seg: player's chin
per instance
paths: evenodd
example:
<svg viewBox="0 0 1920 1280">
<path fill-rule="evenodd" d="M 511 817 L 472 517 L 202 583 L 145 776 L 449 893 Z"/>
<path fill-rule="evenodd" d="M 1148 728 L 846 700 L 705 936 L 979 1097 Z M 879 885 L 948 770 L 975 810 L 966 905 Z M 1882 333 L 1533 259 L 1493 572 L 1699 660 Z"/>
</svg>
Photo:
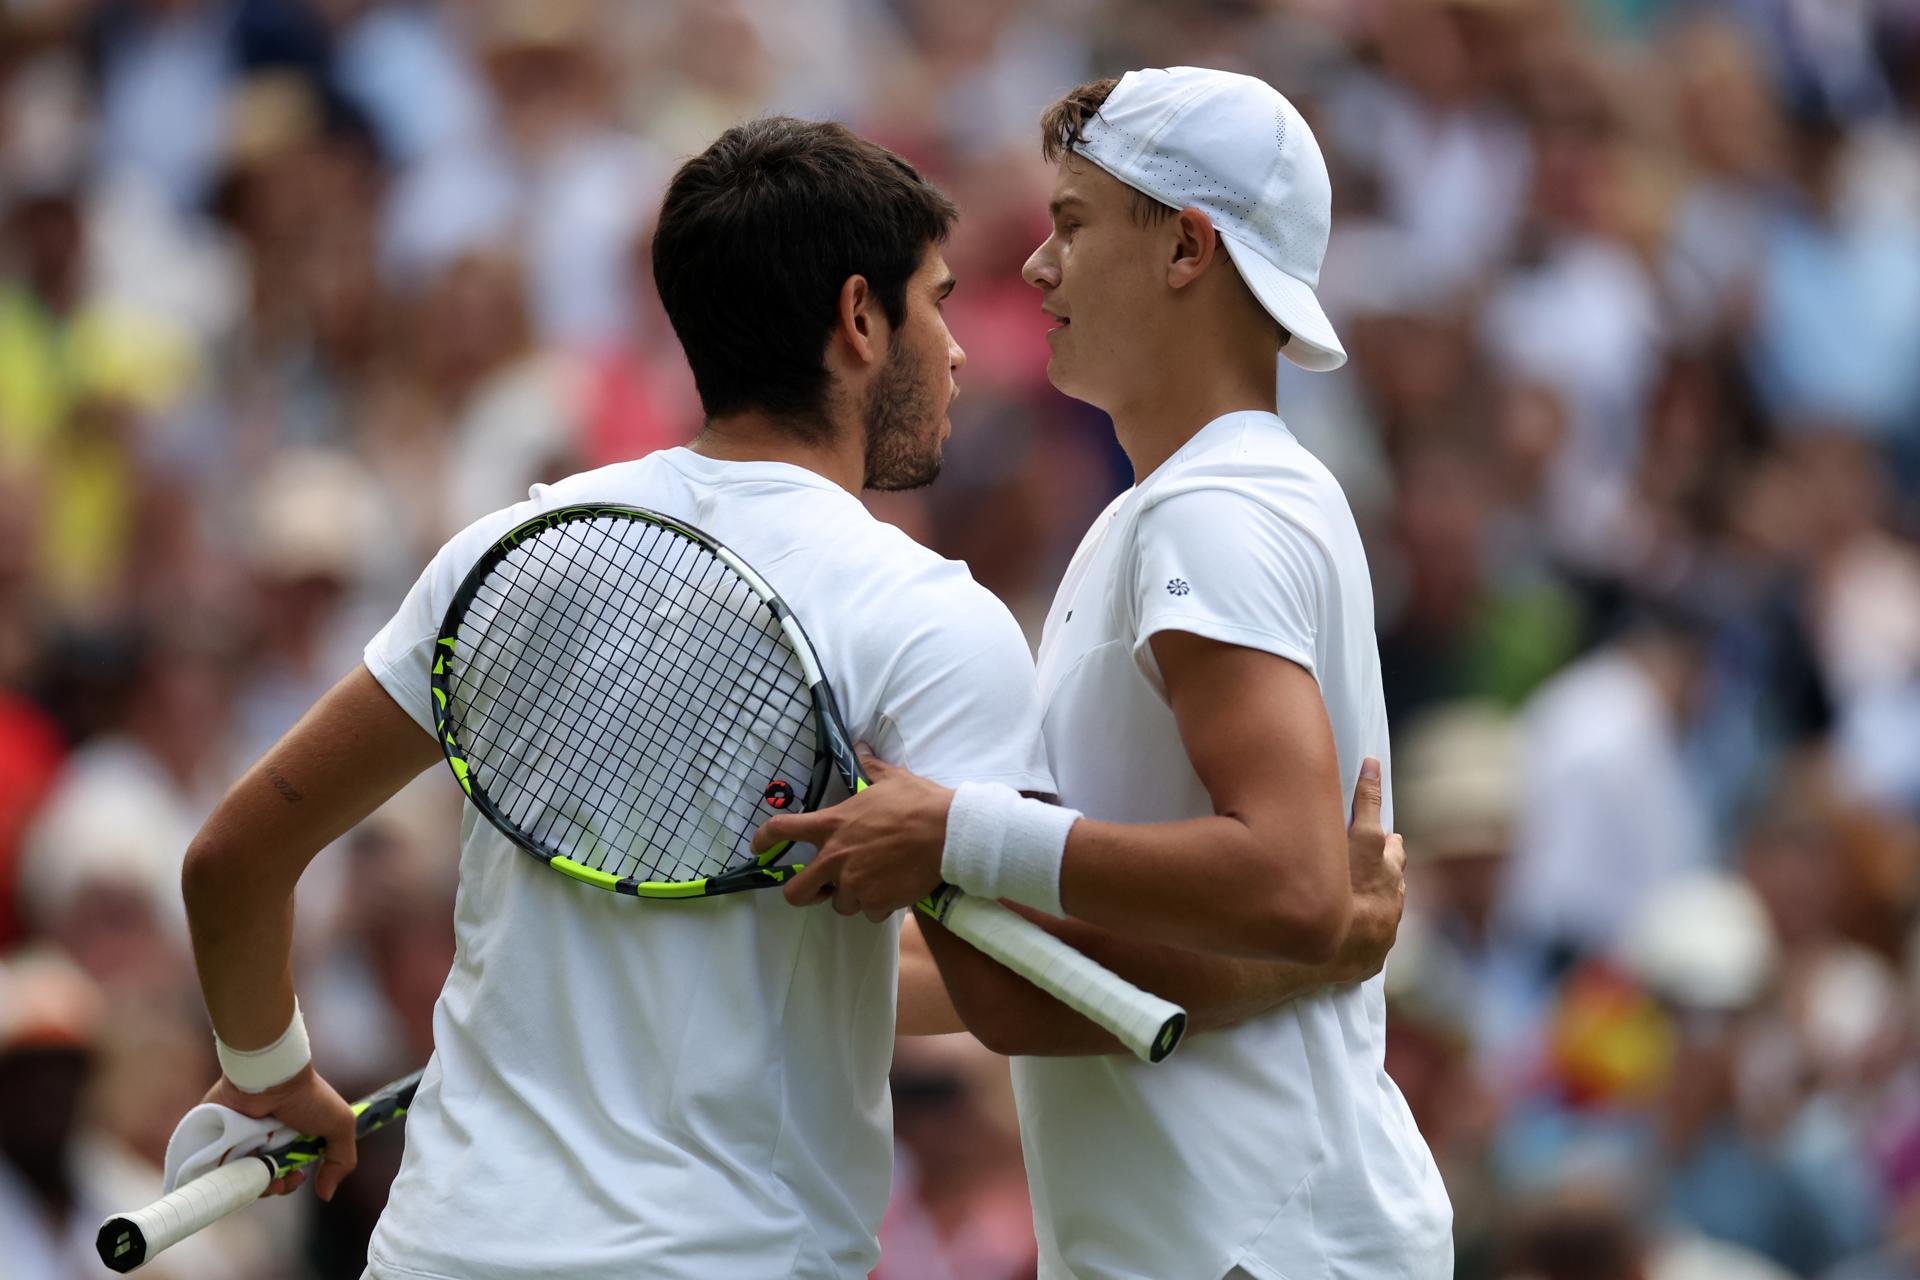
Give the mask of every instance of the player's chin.
<svg viewBox="0 0 1920 1280">
<path fill-rule="evenodd" d="M 1046 374 L 1051 385 L 1063 394 L 1070 396 L 1076 396 L 1072 366 L 1070 361 L 1056 347 L 1050 350 L 1046 368 Z"/>
<path fill-rule="evenodd" d="M 883 492 L 901 492 L 928 486 L 936 480 L 942 468 L 943 456 L 937 442 L 930 451 L 911 460 L 903 460 L 897 465 L 882 473 L 867 478 L 866 487 Z"/>
</svg>

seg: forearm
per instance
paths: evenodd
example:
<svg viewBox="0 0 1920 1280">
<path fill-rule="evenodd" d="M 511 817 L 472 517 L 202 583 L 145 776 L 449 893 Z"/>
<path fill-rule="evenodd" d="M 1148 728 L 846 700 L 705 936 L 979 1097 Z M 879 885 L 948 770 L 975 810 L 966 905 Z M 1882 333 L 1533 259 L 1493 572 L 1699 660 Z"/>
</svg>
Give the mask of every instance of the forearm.
<svg viewBox="0 0 1920 1280">
<path fill-rule="evenodd" d="M 896 1029 L 897 1035 L 916 1036 L 948 1034 L 966 1030 L 919 923 L 918 912 L 907 911 L 903 920 L 900 939 Z"/>
<path fill-rule="evenodd" d="M 1353 903 L 1346 871 L 1344 832 L 1338 825 L 1304 824 L 1288 832 L 1258 832 L 1235 816 L 1215 816 L 1175 822 L 1130 825 L 1081 819 L 1070 830 L 1060 870 L 1060 901 L 1067 915 L 1112 931 L 1176 947 L 1276 961 L 1322 964 L 1333 959 L 1348 928 Z"/>
<path fill-rule="evenodd" d="M 279 762 L 285 752 L 277 746 L 236 783 L 192 842 L 183 867 L 182 886 L 196 964 L 209 1013 L 219 1038 L 236 1049 L 253 1049 L 273 1042 L 292 1020 L 294 996 L 290 961 L 295 884 L 314 853 L 352 824 L 316 818 L 315 805 L 324 803 L 303 789 Z M 296 775 L 310 775 L 312 770 L 289 765 Z"/>
<path fill-rule="evenodd" d="M 362 667 L 342 681 L 233 786 L 192 842 L 183 864 L 182 885 L 195 959 L 209 1013 L 220 1038 L 235 1049 L 254 1049 L 277 1040 L 293 1017 L 291 950 L 294 888 L 312 856 L 353 827 L 439 756 L 435 742 L 403 713 Z"/>
<path fill-rule="evenodd" d="M 987 1047 L 1002 1055 L 1087 1056 L 1127 1051 L 1108 1031 L 1077 1013 L 931 920 L 922 922 L 922 932 L 961 1025 Z M 1043 924 L 1060 923 L 1042 916 Z"/>
<path fill-rule="evenodd" d="M 1121 976 L 1187 1009 L 1190 1034 L 1231 1026 L 1266 1013 L 1298 997 L 1322 989 L 1361 981 L 1378 972 L 1393 934 L 1393 908 L 1361 898 L 1351 927 L 1331 960 L 1317 964 L 1252 960 L 1191 951 L 1127 938 L 1081 921 L 1052 918 L 1011 904 L 1013 908 Z M 922 930 L 961 1023 L 987 1046 L 1007 1055 L 1078 1056 L 1125 1052 L 1121 1044 L 1101 1028 L 936 925 L 925 922 Z"/>
<path fill-rule="evenodd" d="M 286 1030 L 294 1014 L 294 990 L 291 965 L 293 900 L 291 892 L 210 877 L 195 877 L 190 869 L 185 891 L 194 956 L 209 1016 L 220 1039 L 236 1049 L 251 1050 L 271 1044 Z"/>
</svg>

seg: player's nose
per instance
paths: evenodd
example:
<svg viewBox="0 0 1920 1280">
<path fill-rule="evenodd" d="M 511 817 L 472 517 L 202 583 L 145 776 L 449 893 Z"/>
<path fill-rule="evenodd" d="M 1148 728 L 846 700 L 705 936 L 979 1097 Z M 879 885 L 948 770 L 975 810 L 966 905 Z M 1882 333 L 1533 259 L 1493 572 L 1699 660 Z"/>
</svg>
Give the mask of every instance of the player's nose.
<svg viewBox="0 0 1920 1280">
<path fill-rule="evenodd" d="M 1027 259 L 1021 271 L 1023 281 L 1044 291 L 1059 287 L 1059 277 L 1057 263 L 1049 248 L 1053 240 L 1050 236 Z"/>
</svg>

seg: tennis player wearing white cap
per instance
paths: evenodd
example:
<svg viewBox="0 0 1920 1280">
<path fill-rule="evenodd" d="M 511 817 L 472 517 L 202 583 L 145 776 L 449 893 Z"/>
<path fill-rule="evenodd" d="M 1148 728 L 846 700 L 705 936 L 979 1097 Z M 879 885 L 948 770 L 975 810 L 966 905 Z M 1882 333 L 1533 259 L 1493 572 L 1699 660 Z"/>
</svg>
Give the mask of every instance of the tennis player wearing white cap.
<svg viewBox="0 0 1920 1280">
<path fill-rule="evenodd" d="M 1368 563 L 1342 490 L 1276 416 L 1276 359 L 1330 371 L 1346 356 L 1314 292 L 1330 229 L 1331 185 L 1314 137 L 1291 103 L 1260 80 L 1206 69 L 1141 70 L 1073 90 L 1044 117 L 1044 151 L 1057 165 L 1052 232 L 1024 268 L 1051 318 L 1049 376 L 1060 390 L 1108 411 L 1137 478 L 1088 531 L 1053 602 L 1038 656 L 1046 735 L 1060 806 L 971 783 L 952 791 L 885 767 L 873 788 L 836 809 L 768 824 L 822 847 L 788 896 L 876 914 L 909 902 L 940 878 L 1059 917 L 1059 932 L 1117 966 L 1160 945 L 1314 962 L 1340 945 L 1350 910 L 1342 820 L 1368 757 L 1389 760 Z M 1011 1054 L 1044 1277 L 1174 1280 L 1435 1280 L 1452 1275 L 1451 1210 L 1435 1165 L 1383 1064 L 1385 1013 L 1381 981 L 1323 988 L 1234 1025 L 1195 1036 L 1161 1067 L 1103 1052 L 1098 1034 L 931 925 L 926 938 L 967 1027 Z"/>
</svg>

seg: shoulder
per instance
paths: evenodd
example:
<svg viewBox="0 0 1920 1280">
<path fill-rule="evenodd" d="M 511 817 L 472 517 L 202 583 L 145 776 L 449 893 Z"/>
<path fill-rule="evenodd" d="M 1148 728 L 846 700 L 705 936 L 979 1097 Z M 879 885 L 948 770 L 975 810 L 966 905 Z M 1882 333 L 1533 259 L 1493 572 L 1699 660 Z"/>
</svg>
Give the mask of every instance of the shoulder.
<svg viewBox="0 0 1920 1280">
<path fill-rule="evenodd" d="M 595 502 L 620 502 L 654 472 L 667 464 L 663 455 L 657 453 L 638 458 L 623 460 L 572 474 L 548 483 L 535 483 L 530 487 L 527 500 L 518 506 L 528 507 L 537 512 L 570 505 Z"/>
<path fill-rule="evenodd" d="M 966 563 L 941 556 L 896 527 L 876 520 L 869 544 L 880 610 L 893 624 L 884 629 L 903 644 L 1005 648 L 1029 660 L 1025 639 L 1006 604 L 975 579 Z"/>
<path fill-rule="evenodd" d="M 918 542 L 900 528 L 872 516 L 859 506 L 855 514 L 835 530 L 833 553 L 845 570 L 871 582 L 872 592 L 889 601 L 889 611 L 903 611 L 913 608 L 957 610 L 988 605 L 1000 610 L 999 600 L 974 580 L 966 563 L 945 557 Z"/>
<path fill-rule="evenodd" d="M 1201 447 L 1173 458 L 1165 472 L 1155 476 L 1141 496 L 1142 522 L 1160 525 L 1193 518 L 1211 510 L 1226 522 L 1292 525 L 1326 544 L 1355 526 L 1344 492 L 1330 470 L 1295 438 L 1274 414 L 1248 413 L 1198 443 Z"/>
</svg>

